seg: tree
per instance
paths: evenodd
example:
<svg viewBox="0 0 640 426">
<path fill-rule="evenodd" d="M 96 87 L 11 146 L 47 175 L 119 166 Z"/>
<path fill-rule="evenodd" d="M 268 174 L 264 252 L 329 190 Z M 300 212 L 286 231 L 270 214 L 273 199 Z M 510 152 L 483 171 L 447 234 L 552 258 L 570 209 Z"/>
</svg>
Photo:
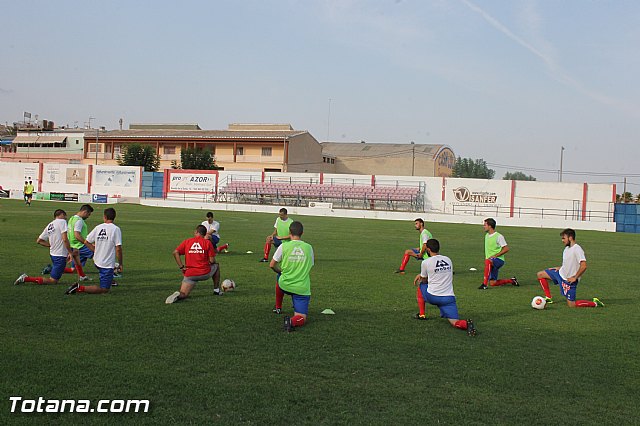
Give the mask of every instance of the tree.
<svg viewBox="0 0 640 426">
<path fill-rule="evenodd" d="M 517 172 L 510 173 L 512 172 L 506 172 L 503 178 L 503 180 L 511 180 L 530 181 L 534 181 L 538 180 L 533 176 L 524 174 L 523 172 L 517 171 Z"/>
<path fill-rule="evenodd" d="M 156 153 L 156 148 L 150 145 L 145 145 L 134 143 L 134 144 L 122 146 L 121 154 L 117 159 L 118 164 L 122 166 L 144 166 L 144 171 L 157 171 L 160 166 L 160 156 Z"/>
<path fill-rule="evenodd" d="M 622 194 L 616 194 L 616 202 L 621 203 L 630 203 L 634 202 L 634 197 L 632 193 L 630 192 L 625 192 Z"/>
<path fill-rule="evenodd" d="M 457 157 L 453 170 L 453 177 L 468 178 L 491 179 L 495 176 L 495 170 L 489 169 L 486 163 L 483 159 L 478 159 L 474 160 L 470 158 L 463 158 Z"/>
<path fill-rule="evenodd" d="M 188 148 L 181 151 L 181 169 L 202 170 L 217 170 L 220 168 L 215 163 L 215 158 L 211 155 L 211 151 L 198 148 Z"/>
</svg>

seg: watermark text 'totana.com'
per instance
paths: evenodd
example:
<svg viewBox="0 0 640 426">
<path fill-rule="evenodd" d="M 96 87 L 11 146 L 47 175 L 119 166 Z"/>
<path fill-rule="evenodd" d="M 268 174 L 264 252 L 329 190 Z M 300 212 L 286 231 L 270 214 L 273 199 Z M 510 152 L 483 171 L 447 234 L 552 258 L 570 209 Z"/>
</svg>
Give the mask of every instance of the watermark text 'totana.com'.
<svg viewBox="0 0 640 426">
<path fill-rule="evenodd" d="M 12 396 L 8 398 L 11 402 L 11 413 L 145 413 L 149 412 L 150 406 L 149 400 L 100 400 L 94 404 L 89 400 L 68 400 L 46 399 L 39 396 L 37 400 L 31 399 L 25 399 L 19 396 Z"/>
</svg>

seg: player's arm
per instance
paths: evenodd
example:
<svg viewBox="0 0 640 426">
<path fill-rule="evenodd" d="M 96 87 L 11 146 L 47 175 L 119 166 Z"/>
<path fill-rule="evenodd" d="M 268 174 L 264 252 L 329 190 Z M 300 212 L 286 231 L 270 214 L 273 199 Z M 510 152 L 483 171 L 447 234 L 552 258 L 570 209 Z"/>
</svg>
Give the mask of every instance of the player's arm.
<svg viewBox="0 0 640 426">
<path fill-rule="evenodd" d="M 76 240 L 84 244 L 86 244 L 86 242 L 85 240 L 82 236 L 80 232 L 76 230 L 74 230 L 74 236 Z"/>
<path fill-rule="evenodd" d="M 215 256 L 209 256 L 209 264 L 213 265 L 217 263 L 216 258 L 215 260 Z"/>
<path fill-rule="evenodd" d="M 278 262 L 274 259 L 273 258 L 270 262 L 270 268 L 275 272 L 279 274 L 282 272 L 282 271 Z"/>
<path fill-rule="evenodd" d="M 423 243 L 419 253 L 416 257 L 424 258 L 425 253 L 426 255 L 426 250 L 427 246 L 426 243 Z"/>
<path fill-rule="evenodd" d="M 574 276 L 567 279 L 568 282 L 571 283 L 578 281 L 579 279 L 587 269 L 587 264 L 584 260 L 580 262 L 580 266 L 578 270 Z"/>
<path fill-rule="evenodd" d="M 66 232 L 62 232 L 61 234 L 63 242 L 64 245 L 70 255 L 73 255 L 73 250 L 70 245 L 67 234 Z"/>
<path fill-rule="evenodd" d="M 120 273 L 121 272 L 123 271 L 123 252 L 122 247 L 121 245 L 117 245 L 115 249 L 116 249 L 116 258 L 119 265 L 118 269 Z"/>
<path fill-rule="evenodd" d="M 45 247 L 50 247 L 50 243 L 47 241 L 40 238 L 39 237 L 36 241 L 36 243 Z"/>
<path fill-rule="evenodd" d="M 490 257 L 492 258 L 498 258 L 503 255 L 507 253 L 510 250 L 508 245 L 506 245 L 502 247 L 500 252 L 499 252 L 493 256 Z"/>
<path fill-rule="evenodd" d="M 427 283 L 427 277 L 423 277 L 421 274 L 418 274 L 414 279 L 414 286 L 416 286 L 422 283 Z"/>
<path fill-rule="evenodd" d="M 179 269 L 184 270 L 186 269 L 186 267 L 183 263 L 179 252 L 176 248 L 173 252 L 173 256 Z"/>
</svg>

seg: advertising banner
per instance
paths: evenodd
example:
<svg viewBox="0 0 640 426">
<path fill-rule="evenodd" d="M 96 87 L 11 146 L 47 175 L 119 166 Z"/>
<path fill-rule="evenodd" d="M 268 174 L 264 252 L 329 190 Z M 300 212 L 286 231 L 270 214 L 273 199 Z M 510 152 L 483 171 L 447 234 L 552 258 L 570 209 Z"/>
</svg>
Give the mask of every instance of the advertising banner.
<svg viewBox="0 0 640 426">
<path fill-rule="evenodd" d="M 182 192 L 211 193 L 216 191 L 217 173 L 210 171 L 202 171 L 184 172 L 168 171 L 169 175 L 169 191 L 176 192 Z"/>
</svg>

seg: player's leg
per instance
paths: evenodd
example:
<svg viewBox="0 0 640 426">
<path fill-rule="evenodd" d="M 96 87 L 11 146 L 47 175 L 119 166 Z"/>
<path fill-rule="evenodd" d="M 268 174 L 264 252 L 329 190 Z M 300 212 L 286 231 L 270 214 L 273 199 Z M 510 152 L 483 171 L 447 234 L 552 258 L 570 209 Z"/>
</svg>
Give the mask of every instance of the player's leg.
<svg viewBox="0 0 640 426">
<path fill-rule="evenodd" d="M 552 280 L 555 284 L 557 278 L 559 274 L 556 270 L 552 269 L 545 269 L 545 270 L 537 272 L 537 278 L 544 292 L 547 303 L 553 303 L 549 285 L 548 280 Z"/>
<path fill-rule="evenodd" d="M 405 272 L 406 265 L 407 265 L 411 257 L 417 257 L 419 250 L 415 249 L 409 249 L 405 251 L 401 264 L 398 270 L 396 270 L 396 273 L 404 274 Z"/>
<path fill-rule="evenodd" d="M 485 259 L 484 263 L 483 280 L 482 285 L 479 289 L 486 289 L 489 282 L 492 266 L 492 264 L 491 259 Z"/>
<path fill-rule="evenodd" d="M 65 294 L 85 293 L 90 294 L 103 294 L 109 292 L 113 282 L 114 268 L 101 268 L 96 266 L 99 272 L 99 286 L 86 286 L 77 284 L 79 283 L 75 283 L 70 287 L 68 288 Z"/>
<path fill-rule="evenodd" d="M 219 236 L 213 234 L 209 237 L 211 237 L 211 241 L 214 248 L 215 249 L 217 250 L 217 244 L 218 244 L 220 240 Z"/>
<path fill-rule="evenodd" d="M 279 314 L 282 312 L 282 308 L 283 300 L 285 294 L 283 290 L 279 287 L 279 279 L 281 274 L 277 274 L 276 280 L 275 291 L 275 305 L 273 309 L 273 313 Z"/>
<path fill-rule="evenodd" d="M 416 291 L 416 298 L 418 305 L 419 313 L 414 316 L 415 319 L 422 320 L 427 320 L 426 313 L 426 308 L 425 295 L 427 292 L 428 285 L 426 283 L 422 283 L 417 286 Z"/>
<path fill-rule="evenodd" d="M 271 248 L 271 244 L 275 241 L 272 235 L 270 235 L 266 237 L 264 248 L 264 255 L 262 259 L 261 258 L 261 262 L 267 262 L 268 260 Z"/>
<path fill-rule="evenodd" d="M 181 285 L 178 298 L 178 300 L 182 300 L 187 298 L 192 290 L 195 286 L 196 284 L 196 280 L 192 280 L 185 277 L 182 282 Z"/>
<path fill-rule="evenodd" d="M 226 252 L 229 247 L 229 243 L 225 243 L 217 248 L 217 253 Z"/>
<path fill-rule="evenodd" d="M 84 269 L 85 266 L 87 261 L 87 260 L 93 258 L 94 253 L 85 245 L 84 245 L 79 249 L 80 263 Z"/>
<path fill-rule="evenodd" d="M 15 285 L 26 282 L 34 283 L 40 285 L 57 284 L 64 272 L 66 264 L 66 257 L 62 256 L 51 256 L 52 266 L 50 277 L 45 277 L 39 276 L 35 277 L 31 277 L 26 274 L 22 274 L 14 283 Z"/>
<path fill-rule="evenodd" d="M 292 294 L 292 299 L 294 310 L 294 314 L 291 318 L 285 317 L 284 322 L 285 331 L 290 331 L 294 328 L 304 326 L 307 320 L 307 318 L 310 299 L 310 296 L 306 295 L 307 296 L 302 295 Z"/>
<path fill-rule="evenodd" d="M 224 295 L 220 287 L 220 267 L 218 263 L 214 263 L 216 264 L 211 265 L 212 271 L 212 277 L 214 290 L 213 291 L 214 295 L 220 296 Z"/>
<path fill-rule="evenodd" d="M 502 286 L 508 284 L 513 284 L 513 279 L 505 279 L 499 280 L 498 278 L 499 274 L 499 270 L 503 267 L 505 263 L 501 258 L 488 259 L 491 260 L 491 271 L 489 275 L 489 282 L 490 286 Z"/>
</svg>

